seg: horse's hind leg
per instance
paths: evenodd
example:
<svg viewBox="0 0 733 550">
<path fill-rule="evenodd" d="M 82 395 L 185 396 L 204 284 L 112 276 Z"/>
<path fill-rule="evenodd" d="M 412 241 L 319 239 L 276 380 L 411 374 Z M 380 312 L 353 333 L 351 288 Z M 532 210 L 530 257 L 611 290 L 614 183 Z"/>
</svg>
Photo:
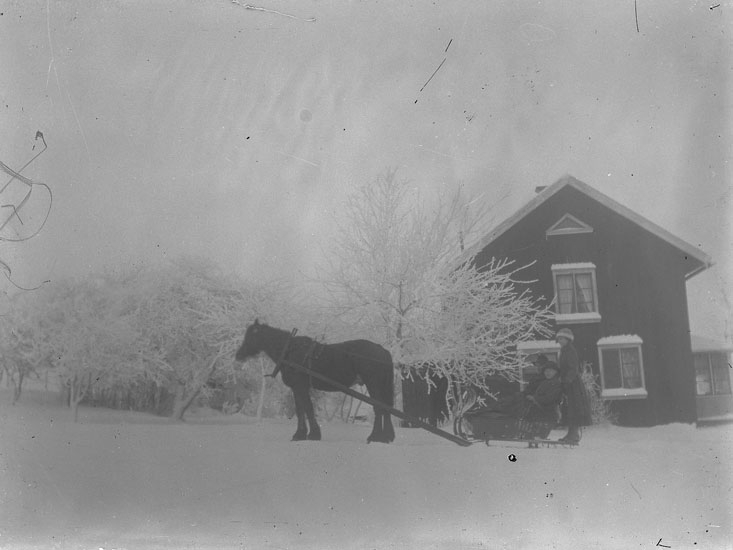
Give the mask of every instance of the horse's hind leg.
<svg viewBox="0 0 733 550">
<path fill-rule="evenodd" d="M 367 439 L 367 443 L 370 443 L 374 441 L 379 442 L 383 442 L 382 435 L 382 414 L 377 407 L 374 407 L 374 420 L 373 429 Z"/>
<path fill-rule="evenodd" d="M 386 405 L 393 406 L 394 401 L 393 388 L 393 372 L 391 368 L 388 373 L 385 374 L 385 377 L 379 387 L 380 392 L 379 395 L 378 400 Z M 395 438 L 395 434 L 391 419 L 390 413 L 386 411 L 381 411 L 381 416 L 382 442 L 387 443 L 393 442 Z"/>
<path fill-rule="evenodd" d="M 391 415 L 385 412 L 382 416 L 383 427 L 382 425 L 383 440 L 385 443 L 389 443 L 393 442 L 395 438 L 395 434 L 393 425 L 391 419 Z"/>
<path fill-rule="evenodd" d="M 304 400 L 304 394 L 303 389 L 298 388 L 298 389 L 293 388 L 293 393 L 295 404 L 297 419 L 297 429 L 291 440 L 294 441 L 305 440 L 307 437 L 307 430 Z M 305 397 L 308 398 L 307 389 L 305 387 Z M 307 402 L 310 402 L 309 398 Z"/>
<path fill-rule="evenodd" d="M 379 407 L 374 407 L 374 424 L 373 429 L 367 440 L 368 444 L 373 441 L 387 443 L 394 441 L 395 437 L 394 429 L 391 420 L 391 415 Z M 391 385 L 384 384 L 384 387 L 373 382 L 368 382 L 367 387 L 370 396 L 376 400 L 387 405 L 391 406 L 393 402 L 393 397 L 391 393 Z"/>
</svg>

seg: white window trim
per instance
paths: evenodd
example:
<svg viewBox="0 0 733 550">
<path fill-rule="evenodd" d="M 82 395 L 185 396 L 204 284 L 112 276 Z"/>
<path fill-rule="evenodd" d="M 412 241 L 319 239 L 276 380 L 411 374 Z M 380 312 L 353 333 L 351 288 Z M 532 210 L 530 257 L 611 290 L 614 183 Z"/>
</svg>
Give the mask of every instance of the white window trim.
<svg viewBox="0 0 733 550">
<path fill-rule="evenodd" d="M 517 344 L 517 350 L 521 352 L 525 355 L 529 355 L 537 353 L 550 352 L 554 353 L 559 352 L 561 347 L 560 344 L 553 340 L 535 340 L 531 341 L 525 341 Z"/>
<path fill-rule="evenodd" d="M 618 335 L 606 337 L 599 339 L 597 343 L 599 362 L 599 367 L 601 378 L 601 398 L 607 400 L 638 399 L 645 398 L 649 395 L 646 389 L 642 347 L 643 341 L 638 335 Z M 618 350 L 634 348 L 638 351 L 641 382 L 641 387 L 637 388 L 619 388 L 605 389 L 605 378 L 602 351 L 612 349 Z"/>
<path fill-rule="evenodd" d="M 620 400 L 625 399 L 646 398 L 648 395 L 646 389 L 642 388 L 629 389 L 625 388 L 617 388 L 615 389 L 604 389 L 601 394 L 601 398 L 607 400 Z"/>
<path fill-rule="evenodd" d="M 555 323 L 562 324 L 599 323 L 602 318 L 599 312 L 599 306 L 595 264 L 588 262 L 576 262 L 578 263 L 556 264 L 551 264 L 553 287 L 555 295 Z M 558 295 L 556 277 L 557 274 L 567 274 L 570 273 L 590 273 L 592 279 L 594 304 L 597 311 L 581 313 L 561 313 L 557 312 L 559 305 L 557 298 Z"/>
<path fill-rule="evenodd" d="M 592 227 L 570 214 L 566 213 L 554 224 L 546 230 L 546 238 L 552 236 L 560 236 L 574 234 L 580 234 L 591 233 L 594 231 Z M 557 229 L 557 226 L 562 224 L 566 219 L 570 219 L 573 223 L 577 224 L 577 227 Z"/>
<path fill-rule="evenodd" d="M 596 322 L 600 322 L 602 318 L 598 312 L 590 312 L 586 313 L 581 313 L 563 314 L 555 313 L 555 322 L 558 324 L 572 324 Z"/>
</svg>

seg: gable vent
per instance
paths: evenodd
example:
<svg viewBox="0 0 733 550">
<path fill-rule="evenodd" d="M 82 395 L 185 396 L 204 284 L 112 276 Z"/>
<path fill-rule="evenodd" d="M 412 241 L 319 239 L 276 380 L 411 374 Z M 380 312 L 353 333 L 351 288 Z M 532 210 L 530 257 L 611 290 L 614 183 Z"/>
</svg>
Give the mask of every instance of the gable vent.
<svg viewBox="0 0 733 550">
<path fill-rule="evenodd" d="M 593 228 L 584 222 L 569 214 L 565 214 L 554 224 L 546 231 L 546 236 L 557 236 L 573 234 L 589 233 L 593 233 Z"/>
</svg>

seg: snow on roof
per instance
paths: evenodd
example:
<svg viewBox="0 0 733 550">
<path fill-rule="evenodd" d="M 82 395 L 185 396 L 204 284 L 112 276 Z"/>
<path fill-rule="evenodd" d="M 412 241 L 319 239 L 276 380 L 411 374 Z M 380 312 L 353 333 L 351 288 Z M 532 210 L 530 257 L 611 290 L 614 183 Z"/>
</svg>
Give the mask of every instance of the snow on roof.
<svg viewBox="0 0 733 550">
<path fill-rule="evenodd" d="M 588 262 L 580 262 L 576 263 L 552 264 L 551 269 L 552 270 L 580 269 L 595 269 L 595 264 Z"/>
<path fill-rule="evenodd" d="M 615 335 L 611 336 L 607 336 L 602 338 L 597 341 L 597 346 L 609 345 L 638 344 L 642 344 L 643 340 L 637 335 Z"/>
<path fill-rule="evenodd" d="M 704 352 L 708 351 L 729 352 L 733 351 L 733 344 L 717 342 L 709 338 L 697 335 L 691 335 L 691 346 L 693 352 Z"/>
</svg>

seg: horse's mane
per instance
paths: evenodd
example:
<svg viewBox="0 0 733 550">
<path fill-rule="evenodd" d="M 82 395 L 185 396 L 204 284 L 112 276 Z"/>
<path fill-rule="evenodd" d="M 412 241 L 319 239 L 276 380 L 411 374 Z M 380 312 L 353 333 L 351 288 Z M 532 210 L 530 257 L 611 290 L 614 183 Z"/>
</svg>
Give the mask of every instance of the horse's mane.
<svg viewBox="0 0 733 550">
<path fill-rule="evenodd" d="M 268 330 L 281 336 L 290 337 L 291 331 L 272 326 L 265 322 L 256 321 L 256 323 L 259 327 L 268 329 Z M 326 344 L 323 342 L 319 342 L 317 338 L 315 338 L 298 333 L 294 338 L 300 340 L 301 342 L 305 340 L 311 341 L 315 341 L 322 345 Z"/>
</svg>

